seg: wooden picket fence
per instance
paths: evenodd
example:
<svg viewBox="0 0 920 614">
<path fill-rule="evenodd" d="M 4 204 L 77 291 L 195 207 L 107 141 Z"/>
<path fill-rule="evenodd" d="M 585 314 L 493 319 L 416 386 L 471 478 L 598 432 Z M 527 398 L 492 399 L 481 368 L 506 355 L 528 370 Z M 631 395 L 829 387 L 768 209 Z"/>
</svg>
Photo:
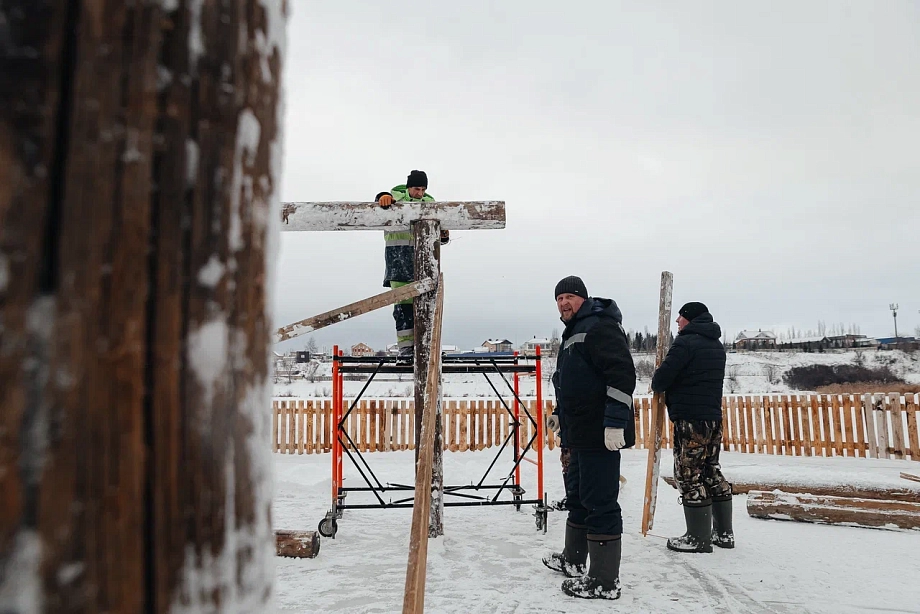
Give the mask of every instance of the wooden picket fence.
<svg viewBox="0 0 920 614">
<path fill-rule="evenodd" d="M 805 456 L 847 456 L 920 460 L 920 435 L 917 418 L 920 396 L 892 393 L 865 395 L 829 394 L 735 395 L 723 398 L 723 450 L 739 452 Z M 362 399 L 346 421 L 345 430 L 361 452 L 414 449 L 414 402 L 408 399 Z M 274 399 L 273 404 L 273 439 L 275 452 L 294 454 L 329 453 L 333 436 L 331 399 Z M 510 424 L 509 414 L 498 399 L 444 399 L 442 421 L 444 449 L 452 451 L 480 450 L 501 444 L 508 435 Z M 638 449 L 646 447 L 650 416 L 650 397 L 636 397 L 635 404 Z M 528 441 L 534 434 L 533 424 L 521 412 L 521 440 Z M 663 435 L 662 447 L 672 447 L 672 425 L 667 421 Z M 556 436 L 550 432 L 545 434 L 544 445 L 551 450 L 559 444 Z M 526 398 L 529 413 L 536 418 L 536 401 Z M 544 401 L 544 414 L 552 411 L 553 401 Z"/>
</svg>

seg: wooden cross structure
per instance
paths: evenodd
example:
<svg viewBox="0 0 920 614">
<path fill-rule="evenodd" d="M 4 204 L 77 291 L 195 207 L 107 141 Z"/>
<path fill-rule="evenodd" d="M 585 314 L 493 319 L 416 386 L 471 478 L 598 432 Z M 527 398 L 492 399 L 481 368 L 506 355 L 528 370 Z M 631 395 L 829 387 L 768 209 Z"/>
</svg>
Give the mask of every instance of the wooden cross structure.
<svg viewBox="0 0 920 614">
<path fill-rule="evenodd" d="M 422 438 L 422 425 L 433 340 L 440 340 L 440 329 L 434 336 L 436 299 L 440 272 L 440 230 L 467 230 L 500 229 L 505 228 L 505 207 L 502 201 L 443 202 L 438 201 L 398 201 L 385 210 L 377 202 L 284 202 L 282 209 L 282 231 L 376 231 L 412 229 L 415 248 L 415 282 L 281 328 L 275 333 L 275 341 L 279 342 L 415 296 L 414 373 L 415 421 L 417 471 Z M 443 487 L 441 405 L 437 402 L 431 468 L 431 493 L 428 535 L 433 536 L 443 535 Z M 440 341 L 433 351 L 440 355 Z M 441 395 L 438 373 L 438 400 Z"/>
</svg>

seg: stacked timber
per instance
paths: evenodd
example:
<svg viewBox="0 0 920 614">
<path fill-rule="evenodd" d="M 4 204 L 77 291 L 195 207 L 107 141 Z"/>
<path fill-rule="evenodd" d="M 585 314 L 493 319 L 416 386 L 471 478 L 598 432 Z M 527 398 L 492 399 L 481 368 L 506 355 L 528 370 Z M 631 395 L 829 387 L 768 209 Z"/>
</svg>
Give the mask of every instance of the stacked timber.
<svg viewBox="0 0 920 614">
<path fill-rule="evenodd" d="M 758 518 L 788 520 L 826 524 L 840 524 L 865 527 L 892 529 L 911 529 L 920 530 L 920 502 L 827 496 L 821 495 L 758 491 L 750 491 L 747 500 L 747 509 L 750 516 Z"/>
<path fill-rule="evenodd" d="M 747 494 L 747 511 L 750 516 L 757 518 L 899 530 L 904 529 L 920 530 L 920 488 L 905 482 L 904 487 L 842 484 L 818 484 L 775 482 L 756 483 L 734 481 L 733 494 Z M 910 481 L 920 481 L 918 477 L 908 473 L 901 473 L 900 477 Z M 675 479 L 665 476 L 665 482 L 676 487 Z"/>
<path fill-rule="evenodd" d="M 914 488 L 909 485 L 902 487 L 877 487 L 865 485 L 856 486 L 851 484 L 824 484 L 790 483 L 781 481 L 771 482 L 755 482 L 735 481 L 731 481 L 733 494 L 748 494 L 753 491 L 778 491 L 791 494 L 808 494 L 824 496 L 856 498 L 878 500 L 890 500 L 920 503 L 920 488 Z M 663 478 L 667 483 L 676 488 L 676 483 L 673 477 L 668 476 Z"/>
</svg>

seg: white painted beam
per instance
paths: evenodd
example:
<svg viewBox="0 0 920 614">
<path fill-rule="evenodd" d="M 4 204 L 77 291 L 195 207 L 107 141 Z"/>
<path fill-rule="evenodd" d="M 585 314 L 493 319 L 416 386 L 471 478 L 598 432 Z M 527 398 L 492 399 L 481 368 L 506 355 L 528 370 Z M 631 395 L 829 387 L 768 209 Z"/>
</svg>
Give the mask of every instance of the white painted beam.
<svg viewBox="0 0 920 614">
<path fill-rule="evenodd" d="M 297 202 L 283 203 L 281 231 L 333 231 L 410 229 L 410 222 L 421 219 L 438 220 L 442 229 L 454 230 L 503 229 L 505 225 L 505 203 L 501 201 L 433 202 L 397 202 L 385 210 L 377 202 Z"/>
</svg>

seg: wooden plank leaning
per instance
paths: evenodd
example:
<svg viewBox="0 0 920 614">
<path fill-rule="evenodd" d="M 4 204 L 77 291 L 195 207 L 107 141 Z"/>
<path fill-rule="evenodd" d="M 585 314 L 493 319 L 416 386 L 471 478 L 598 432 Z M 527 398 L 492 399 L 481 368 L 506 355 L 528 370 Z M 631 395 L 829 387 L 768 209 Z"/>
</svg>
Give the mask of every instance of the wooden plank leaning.
<svg viewBox="0 0 920 614">
<path fill-rule="evenodd" d="M 651 416 L 648 443 L 649 450 L 641 527 L 643 537 L 653 528 L 654 516 L 657 499 L 657 490 L 660 471 L 661 446 L 665 415 L 665 407 L 663 395 L 655 393 L 652 399 Z M 661 273 L 659 315 L 659 320 L 656 357 L 656 369 L 660 366 L 667 352 L 670 338 L 670 325 L 673 279 L 672 273 L 665 271 Z"/>
<path fill-rule="evenodd" d="M 414 500 L 403 608 L 403 614 L 419 614 L 424 612 L 424 594 L 425 590 L 431 492 L 432 463 L 435 437 L 435 422 L 438 412 L 441 351 L 432 351 L 429 356 L 427 379 L 417 461 Z M 444 288 L 442 274 L 438 285 L 433 324 L 431 331 L 431 347 L 441 348 L 441 330 Z"/>
<path fill-rule="evenodd" d="M 298 337 L 325 327 L 399 302 L 417 297 L 434 289 L 435 283 L 433 279 L 426 278 L 376 295 L 279 328 L 275 333 L 273 342 L 277 343 Z"/>
</svg>

